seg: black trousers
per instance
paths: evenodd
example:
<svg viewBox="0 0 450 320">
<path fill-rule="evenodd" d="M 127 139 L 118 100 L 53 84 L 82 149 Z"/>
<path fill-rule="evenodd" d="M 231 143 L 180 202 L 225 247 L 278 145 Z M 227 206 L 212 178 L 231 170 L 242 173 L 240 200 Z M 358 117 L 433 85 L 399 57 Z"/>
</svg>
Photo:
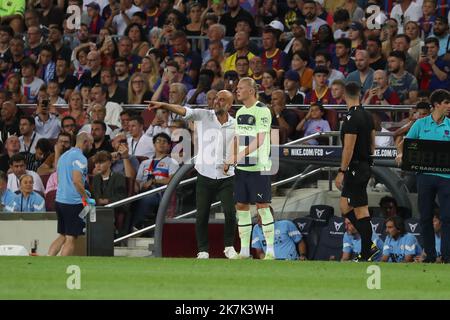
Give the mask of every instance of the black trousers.
<svg viewBox="0 0 450 320">
<path fill-rule="evenodd" d="M 224 237 L 224 246 L 232 246 L 234 242 L 236 226 L 236 215 L 233 196 L 234 182 L 234 177 L 222 179 L 211 179 L 199 174 L 197 179 L 196 188 L 196 202 L 197 206 L 196 227 L 196 234 L 198 251 L 209 251 L 208 231 L 208 227 L 211 205 L 217 197 L 221 201 L 225 216 Z"/>
</svg>

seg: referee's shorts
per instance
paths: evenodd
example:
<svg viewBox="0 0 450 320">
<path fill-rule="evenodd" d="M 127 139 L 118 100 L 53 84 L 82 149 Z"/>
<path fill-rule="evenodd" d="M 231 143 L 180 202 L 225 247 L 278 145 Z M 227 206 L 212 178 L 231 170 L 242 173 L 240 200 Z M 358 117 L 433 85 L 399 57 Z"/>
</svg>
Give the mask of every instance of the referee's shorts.
<svg viewBox="0 0 450 320">
<path fill-rule="evenodd" d="M 259 203 L 271 203 L 271 177 L 269 174 L 265 175 L 258 171 L 254 172 L 240 170 L 236 167 L 235 173 L 234 194 L 234 198 L 236 203 L 252 204 Z"/>
<path fill-rule="evenodd" d="M 85 226 L 84 220 L 80 218 L 79 215 L 84 208 L 82 204 L 66 204 L 58 202 L 55 202 L 55 206 L 58 220 L 57 229 L 58 234 L 65 235 L 74 236 L 78 236 L 84 234 L 83 230 Z"/>
<path fill-rule="evenodd" d="M 362 207 L 368 205 L 367 185 L 369 180 L 371 176 L 371 168 L 368 162 L 351 163 L 348 169 L 344 176 L 343 187 L 341 195 L 343 197 L 348 198 L 349 205 L 355 208 Z"/>
</svg>

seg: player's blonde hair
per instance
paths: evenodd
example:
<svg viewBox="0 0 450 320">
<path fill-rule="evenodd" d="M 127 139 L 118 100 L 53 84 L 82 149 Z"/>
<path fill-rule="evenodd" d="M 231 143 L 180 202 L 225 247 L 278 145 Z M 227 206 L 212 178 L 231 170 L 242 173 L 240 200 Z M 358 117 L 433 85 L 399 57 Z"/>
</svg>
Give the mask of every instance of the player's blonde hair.
<svg viewBox="0 0 450 320">
<path fill-rule="evenodd" d="M 257 99 L 259 98 L 258 93 L 259 86 L 258 85 L 254 79 L 249 77 L 242 77 L 239 82 L 244 82 L 248 85 L 254 90 L 254 94 Z"/>
</svg>

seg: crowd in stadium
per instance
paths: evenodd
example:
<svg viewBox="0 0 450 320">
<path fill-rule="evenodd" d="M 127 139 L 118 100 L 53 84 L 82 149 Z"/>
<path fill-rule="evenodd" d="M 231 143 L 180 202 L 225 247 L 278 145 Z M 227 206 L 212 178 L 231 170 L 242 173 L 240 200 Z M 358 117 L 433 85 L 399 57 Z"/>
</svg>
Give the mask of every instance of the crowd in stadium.
<svg viewBox="0 0 450 320">
<path fill-rule="evenodd" d="M 167 184 L 181 163 L 168 156 L 179 140 L 173 133 L 178 127 L 193 130 L 193 124 L 165 110 L 154 112 L 142 111 L 146 101 L 162 101 L 180 105 L 202 105 L 211 109 L 217 92 L 226 89 L 235 94 L 239 78 L 252 77 L 260 86 L 259 99 L 270 107 L 273 127 L 280 129 L 282 143 L 317 132 L 339 129 L 339 115 L 323 106 L 345 104 L 343 97 L 345 82 L 354 81 L 361 85 L 364 105 L 411 105 L 413 111 L 396 114 L 382 111 L 374 113 L 377 131 L 396 130 L 394 138 L 401 138 L 416 120 L 430 113 L 429 96 L 435 89 L 450 89 L 450 42 L 448 1 L 435 0 L 397 1 L 365 0 L 188 0 L 26 0 L 0 2 L 0 81 L 1 131 L 0 182 L 3 211 L 26 212 L 52 210 L 57 187 L 56 164 L 60 156 L 72 146 L 78 132 L 91 132 L 94 142 L 89 155 L 90 190 L 98 205 L 105 205 L 134 194 Z M 134 228 L 142 226 L 150 207 L 156 212 L 161 196 L 156 194 L 137 203 L 133 215 L 116 212 L 116 226 L 120 235 Z M 377 146 L 395 146 L 393 137 L 378 137 Z M 309 112 L 287 107 L 291 104 L 310 104 Z M 385 129 L 381 123 L 395 122 L 394 126 Z M 310 145 L 321 141 L 311 140 Z"/>
</svg>

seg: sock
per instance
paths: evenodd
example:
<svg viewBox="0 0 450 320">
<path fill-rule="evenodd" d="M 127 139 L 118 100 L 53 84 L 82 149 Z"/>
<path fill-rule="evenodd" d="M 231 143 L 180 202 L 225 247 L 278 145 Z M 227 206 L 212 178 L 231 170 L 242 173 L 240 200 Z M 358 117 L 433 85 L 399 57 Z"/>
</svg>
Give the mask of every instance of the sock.
<svg viewBox="0 0 450 320">
<path fill-rule="evenodd" d="M 352 208 L 352 210 L 346 213 L 345 213 L 343 217 L 349 219 L 351 223 L 356 227 L 354 228 L 357 228 L 356 223 L 357 225 L 357 219 L 354 211 Z"/>
<path fill-rule="evenodd" d="M 238 209 L 237 213 L 238 219 L 238 228 L 241 245 L 241 248 L 240 255 L 246 257 L 250 256 L 250 241 L 252 229 L 251 216 L 250 211 L 239 211 Z"/>
<path fill-rule="evenodd" d="M 266 254 L 270 254 L 274 257 L 274 246 L 273 248 L 274 242 L 274 222 L 273 217 L 269 208 L 261 208 L 257 210 L 259 211 L 258 212 L 261 217 L 263 233 L 266 241 Z"/>
<path fill-rule="evenodd" d="M 371 222 L 370 224 L 371 218 L 369 217 L 364 217 L 364 218 L 357 220 L 356 225 L 355 225 L 360 235 L 361 239 L 361 255 L 363 259 L 367 259 L 370 257 L 372 241 L 372 229 Z"/>
</svg>

